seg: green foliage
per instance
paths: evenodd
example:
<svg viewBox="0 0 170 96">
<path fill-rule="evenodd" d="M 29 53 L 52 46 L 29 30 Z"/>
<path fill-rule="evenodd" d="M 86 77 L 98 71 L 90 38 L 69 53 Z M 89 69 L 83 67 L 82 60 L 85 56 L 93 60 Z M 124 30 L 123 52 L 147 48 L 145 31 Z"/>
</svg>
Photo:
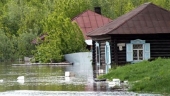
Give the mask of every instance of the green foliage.
<svg viewBox="0 0 170 96">
<path fill-rule="evenodd" d="M 45 41 L 37 47 L 38 53 L 37 51 L 35 55 L 36 57 L 34 58 L 37 58 L 43 62 L 48 62 L 54 59 L 57 62 L 62 61 L 63 59 L 64 54 L 68 54 L 69 53 L 81 51 L 85 46 L 83 37 L 82 33 L 76 24 L 71 22 L 72 21 L 63 14 L 65 13 L 59 14 L 58 15 L 55 11 L 51 16 L 50 14 L 48 18 L 44 20 L 44 30 L 47 32 L 48 36 L 46 36 Z"/>
<path fill-rule="evenodd" d="M 12 55 L 11 53 L 11 49 L 10 51 L 11 47 L 11 42 L 9 41 L 11 41 L 5 34 L 3 30 L 0 30 L 0 61 L 2 61 L 10 59 L 10 55 Z"/>
<path fill-rule="evenodd" d="M 35 50 L 35 45 L 32 45 L 31 42 L 37 35 L 32 33 L 26 33 L 20 34 L 20 36 L 19 37 L 13 36 L 14 37 L 9 37 L 5 34 L 3 30 L 0 30 L 0 38 L 1 36 L 0 41 L 0 61 L 4 61 L 15 60 L 19 58 L 19 57 L 28 56 L 32 55 L 31 50 Z"/>
<path fill-rule="evenodd" d="M 170 85 L 169 80 L 170 74 L 168 74 L 170 71 L 169 72 L 170 66 L 170 59 L 163 59 L 159 58 L 154 61 L 148 62 L 150 61 L 145 61 L 134 64 L 128 64 L 124 66 L 120 67 L 115 68 L 117 69 L 113 69 L 107 74 L 99 77 L 102 78 L 107 78 L 111 80 L 111 79 L 116 78 L 120 78 L 122 80 L 129 80 L 133 86 L 129 89 L 132 91 L 149 92 L 165 93 L 169 93 Z"/>
<path fill-rule="evenodd" d="M 0 28 L 4 33 L 3 38 L 8 38 L 9 45 L 3 46 L 4 48 L 8 47 L 8 50 L 3 49 L 4 53 L 8 52 L 10 53 L 2 56 L 2 51 L 0 57 L 6 59 L 13 59 L 27 55 L 32 55 L 31 50 L 33 50 L 35 46 L 31 45 L 32 44 L 28 42 L 33 39 L 25 34 L 35 34 L 31 36 L 34 37 L 36 33 L 38 35 L 45 33 L 49 34 L 43 44 L 37 45 L 37 50 L 34 50 L 35 57 L 40 59 L 40 56 L 38 55 L 38 51 L 42 51 L 43 61 L 47 62 L 50 59 L 57 59 L 57 61 L 61 61 L 64 53 L 65 54 L 84 50 L 84 44 L 83 37 L 81 31 L 75 23 L 71 23 L 71 19 L 88 9 L 93 10 L 95 6 L 100 6 L 102 10 L 102 14 L 107 17 L 114 19 L 128 12 L 142 4 L 147 2 L 151 2 L 168 10 L 170 9 L 170 0 L 0 0 Z M 48 53 L 47 49 L 50 49 L 50 52 Z M 58 55 L 60 56 L 55 56 L 54 54 Z M 25 38 L 27 40 L 22 40 Z M 31 46 L 27 48 L 26 46 Z"/>
<path fill-rule="evenodd" d="M 43 29 L 41 22 L 44 18 L 48 17 L 48 15 L 53 14 L 54 11 L 60 15 L 63 11 L 66 16 L 67 17 L 72 19 L 73 18 L 85 10 L 89 9 L 93 10 L 94 7 L 99 6 L 101 7 L 103 15 L 108 17 L 114 19 L 128 12 L 142 4 L 148 2 L 152 2 L 168 10 L 170 9 L 170 1 L 168 0 L 77 0 L 40 0 L 42 1 L 36 0 L 10 0 L 6 1 L 2 0 L 1 2 L 0 0 L 0 8 L 1 6 L 0 13 L 1 13 L 0 20 L 1 25 L 0 23 L 1 29 L 2 27 L 5 32 L 7 32 L 12 35 L 14 34 L 18 34 L 26 32 L 31 32 L 29 31 L 40 34 L 44 32 Z"/>
<path fill-rule="evenodd" d="M 31 50 L 35 50 L 35 45 L 30 43 L 32 42 L 31 41 L 37 37 L 37 34 L 33 33 L 23 33 L 21 34 L 20 34 L 17 41 L 18 43 L 18 53 L 19 57 L 29 56 L 32 55 Z"/>
</svg>

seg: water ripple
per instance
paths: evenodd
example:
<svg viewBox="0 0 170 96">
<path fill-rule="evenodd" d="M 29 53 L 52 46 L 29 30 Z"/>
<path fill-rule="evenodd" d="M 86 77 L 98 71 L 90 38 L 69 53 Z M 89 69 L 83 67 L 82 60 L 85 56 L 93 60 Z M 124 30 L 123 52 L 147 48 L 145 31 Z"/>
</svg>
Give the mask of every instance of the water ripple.
<svg viewBox="0 0 170 96">
<path fill-rule="evenodd" d="M 35 90 L 30 91 L 26 90 L 21 90 L 23 91 L 14 91 L 2 92 L 1 91 L 0 96 L 162 96 L 158 94 L 140 94 L 132 92 L 89 92 L 73 91 L 33 91 Z"/>
</svg>

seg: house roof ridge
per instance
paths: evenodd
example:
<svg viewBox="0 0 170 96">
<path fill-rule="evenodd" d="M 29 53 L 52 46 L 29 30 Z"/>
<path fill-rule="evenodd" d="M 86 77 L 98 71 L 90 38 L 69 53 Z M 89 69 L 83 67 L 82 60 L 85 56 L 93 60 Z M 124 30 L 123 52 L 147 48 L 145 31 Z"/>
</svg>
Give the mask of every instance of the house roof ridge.
<svg viewBox="0 0 170 96">
<path fill-rule="evenodd" d="M 104 29 L 108 32 L 106 32 L 99 35 L 107 34 L 113 31 L 114 30 L 115 30 L 120 27 L 120 26 L 135 16 L 136 16 L 136 14 L 138 14 L 145 8 L 149 5 L 153 3 L 145 3 L 141 5 L 136 8 L 135 8 L 131 11 L 126 13 L 126 14 L 123 15 L 115 19 L 109 23 L 99 28 L 92 31 L 88 33 L 87 36 L 93 36 L 93 33 L 95 32 L 92 32 L 95 31 L 96 34 L 96 31 L 102 29 L 102 27 L 104 27 L 110 24 L 112 25 L 112 22 L 115 22 L 119 20 L 120 17 L 121 19 L 121 17 L 134 13 L 132 11 L 134 11 L 138 9 L 143 6 L 145 7 L 143 8 L 142 9 L 142 10 L 138 12 L 132 16 L 131 17 L 131 18 L 127 18 L 127 19 L 122 22 L 124 23 L 121 23 L 117 26 L 114 28 L 110 28 Z M 107 31 L 108 29 L 109 31 Z M 112 30 L 109 30 L 110 29 Z"/>
<path fill-rule="evenodd" d="M 126 15 L 133 14 L 133 15 L 125 20 L 123 21 L 125 22 L 121 23 L 116 27 L 109 32 L 105 34 L 108 34 L 112 32 L 112 31 L 117 29 L 118 28 L 122 25 L 126 23 L 128 20 L 132 19 L 132 18 L 140 13 L 146 8 L 150 5 L 156 5 L 150 2 L 147 2 L 141 5 L 136 8 L 135 8 L 129 12 L 117 18 L 117 19 L 122 17 Z M 143 5 L 144 7 L 142 9 L 134 14 L 132 12 L 137 10 L 142 7 Z M 114 20 L 113 21 L 114 23 Z"/>
<path fill-rule="evenodd" d="M 83 14 L 88 11 L 92 11 L 88 9 L 86 10 L 85 10 L 71 19 L 73 21 L 77 18 Z"/>
<path fill-rule="evenodd" d="M 88 12 L 89 11 L 94 13 L 95 14 L 102 16 L 111 20 L 112 20 L 112 19 L 105 16 L 101 14 L 99 14 L 89 9 L 84 11 L 70 20 L 74 21 L 77 17 L 78 18 L 79 17 L 86 12 Z"/>
<path fill-rule="evenodd" d="M 91 10 L 87 10 L 83 12 L 72 19 L 72 21 L 78 22 L 77 23 L 77 24 L 81 23 L 80 25 L 82 26 L 79 26 L 84 34 L 85 39 L 86 37 L 90 38 L 85 34 L 87 34 L 92 31 L 95 30 L 95 29 L 100 27 L 110 22 L 111 20 L 112 22 L 112 19 L 105 16 L 106 15 L 100 14 L 99 14 Z M 91 24 L 87 25 L 87 22 Z M 86 22 L 86 23 L 83 22 L 87 21 Z M 92 20 L 94 21 L 91 21 Z"/>
<path fill-rule="evenodd" d="M 111 19 L 111 21 L 108 23 L 107 24 L 103 25 L 100 27 L 91 31 L 91 32 L 87 33 L 87 36 L 90 36 L 91 33 L 93 33 L 93 31 L 95 31 L 95 30 L 100 30 L 101 27 L 103 27 L 114 21 L 114 20 Z M 109 18 L 110 19 L 110 18 Z"/>
<path fill-rule="evenodd" d="M 119 17 L 107 24 L 101 27 L 94 30 L 88 34 L 86 35 L 90 37 L 97 36 L 105 35 L 116 34 L 145 34 L 162 33 L 169 33 L 169 24 L 170 12 L 168 9 L 164 9 L 163 7 L 157 5 L 150 2 L 142 4 L 138 7 L 137 7 L 129 12 Z"/>
<path fill-rule="evenodd" d="M 156 6 L 161 9 L 165 11 L 166 11 L 170 12 L 170 10 L 168 10 L 164 8 L 161 6 L 156 5 L 152 3 L 151 4 L 155 6 Z"/>
</svg>

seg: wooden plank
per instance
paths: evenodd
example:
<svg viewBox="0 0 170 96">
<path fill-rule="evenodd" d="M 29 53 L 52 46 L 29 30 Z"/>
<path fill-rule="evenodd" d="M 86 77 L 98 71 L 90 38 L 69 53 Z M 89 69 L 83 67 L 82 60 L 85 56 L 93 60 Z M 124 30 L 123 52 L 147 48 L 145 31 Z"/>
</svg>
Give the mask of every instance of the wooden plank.
<svg viewBox="0 0 170 96">
<path fill-rule="evenodd" d="M 93 45 L 92 46 L 92 51 L 93 49 L 92 54 L 92 59 L 93 57 L 92 64 L 94 64 L 95 66 L 96 62 L 96 51 L 95 47 L 96 49 L 95 45 L 95 41 L 92 41 Z"/>
<path fill-rule="evenodd" d="M 91 38 L 95 41 L 99 41 L 102 40 L 100 41 L 106 40 L 110 40 L 112 38 L 109 36 L 103 36 L 101 37 L 93 37 Z"/>
<path fill-rule="evenodd" d="M 117 44 L 117 39 L 114 39 L 114 53 L 115 63 L 118 64 L 118 57 Z"/>
</svg>

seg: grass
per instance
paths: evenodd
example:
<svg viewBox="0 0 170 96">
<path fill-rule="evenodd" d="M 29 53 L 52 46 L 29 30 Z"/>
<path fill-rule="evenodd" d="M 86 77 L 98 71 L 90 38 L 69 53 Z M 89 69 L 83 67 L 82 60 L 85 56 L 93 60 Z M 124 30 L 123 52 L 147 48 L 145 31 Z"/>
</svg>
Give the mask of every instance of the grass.
<svg viewBox="0 0 170 96">
<path fill-rule="evenodd" d="M 111 80 L 114 78 L 118 78 L 122 80 L 127 80 L 130 82 L 131 86 L 129 90 L 131 91 L 142 92 L 153 93 L 170 94 L 170 59 L 167 59 L 159 58 L 153 61 L 143 61 L 138 63 L 132 64 L 128 64 L 124 66 L 119 66 L 115 68 L 110 70 L 109 73 L 101 76 L 98 77 L 100 78 L 106 78 Z"/>
</svg>

